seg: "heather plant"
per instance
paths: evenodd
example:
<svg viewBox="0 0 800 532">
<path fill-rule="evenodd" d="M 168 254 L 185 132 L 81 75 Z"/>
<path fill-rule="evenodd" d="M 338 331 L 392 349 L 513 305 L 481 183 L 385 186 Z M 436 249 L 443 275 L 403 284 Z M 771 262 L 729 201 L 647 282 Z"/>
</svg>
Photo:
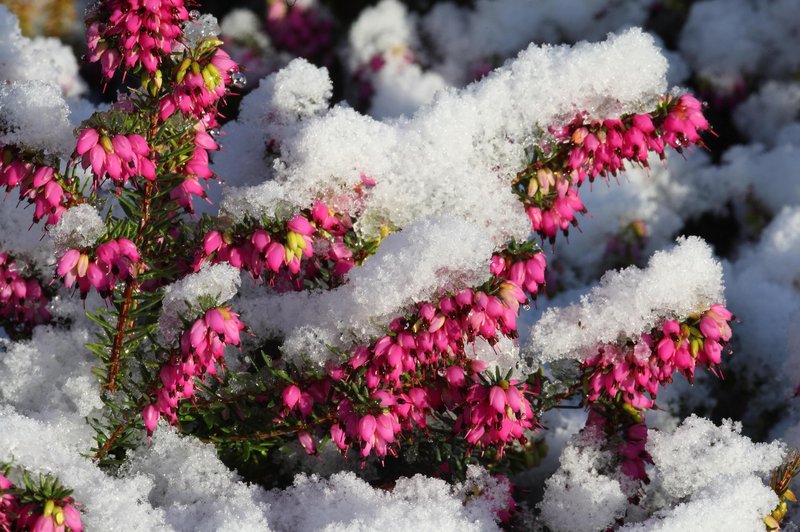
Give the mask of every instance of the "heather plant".
<svg viewBox="0 0 800 532">
<path fill-rule="evenodd" d="M 450 482 L 446 491 L 466 509 L 507 527 L 523 523 L 509 478 L 534 460 L 546 412 L 575 406 L 589 411 L 583 431 L 567 447 L 538 512 L 553 531 L 634 526 L 670 504 L 702 504 L 721 490 L 720 471 L 700 465 L 702 480 L 674 479 L 663 469 L 681 436 L 652 438 L 647 423 L 662 391 L 677 377 L 691 384 L 703 372 L 722 378 L 735 319 L 724 300 L 721 266 L 703 240 L 692 236 L 653 256 L 645 268 L 632 267 L 606 275 L 579 303 L 546 310 L 520 347 L 521 316 L 547 288 L 552 250 L 589 220 L 583 197 L 589 186 L 609 186 L 631 167 L 646 171 L 675 154 L 702 150 L 712 130 L 699 99 L 665 84 L 666 63 L 649 37 L 634 28 L 594 46 L 533 47 L 462 91 L 444 91 L 414 115 L 381 122 L 329 101 L 333 92 L 327 70 L 300 59 L 268 77 L 242 101 L 236 121 L 222 115 L 222 105 L 245 88 L 245 74 L 222 46 L 216 21 L 182 0 L 101 0 L 86 11 L 87 62 L 98 63 L 104 84 L 122 80 L 126 87 L 111 104 L 66 125 L 55 116 L 52 137 L 43 140 L 38 124 L 13 109 L 38 86 L 12 81 L 0 93 L 0 186 L 32 209 L 20 211 L 52 246 L 53 260 L 45 270 L 23 252 L 0 249 L 0 322 L 10 337 L 36 336 L 38 325 L 67 328 L 84 312 L 95 328 L 80 344 L 93 355 L 98 402 L 84 408 L 94 441 L 80 450 L 102 471 L 123 475 L 140 471 L 160 479 L 144 457 L 161 452 L 160 441 L 209 442 L 226 465 L 265 487 L 286 486 L 281 465 L 293 448 L 332 463 L 332 448 L 375 483 L 396 482 L 398 499 L 415 488 L 399 475 L 420 471 Z M 778 527 L 794 497 L 788 485 L 799 469 L 780 443 L 760 446 L 739 435 L 742 427 L 714 425 L 691 417 L 679 428 L 760 458 L 741 468 L 748 519 L 771 530 Z M 0 474 L 0 530 L 81 530 L 81 505 L 50 475 L 36 482 L 22 469 L 22 489 Z M 270 2 L 267 24 L 275 45 L 325 62 L 332 23 L 306 6 Z M 384 68 L 414 68 L 414 55 L 381 43 L 355 63 L 353 77 L 367 101 Z M 613 242 L 596 244 L 637 261 L 648 232 L 643 222 L 635 221 Z M 601 489 L 598 514 L 570 507 L 579 494 L 571 476 Z M 641 70 L 636 80 L 618 78 L 622 70 Z M 78 300 L 78 313 L 65 310 L 65 298 Z M 340 473 L 340 482 L 358 485 L 359 479 Z M 775 471 L 769 487 L 756 475 Z M 179 507 L 182 496 L 163 488 Z M 241 505 L 252 495 L 237 492 Z"/>
</svg>

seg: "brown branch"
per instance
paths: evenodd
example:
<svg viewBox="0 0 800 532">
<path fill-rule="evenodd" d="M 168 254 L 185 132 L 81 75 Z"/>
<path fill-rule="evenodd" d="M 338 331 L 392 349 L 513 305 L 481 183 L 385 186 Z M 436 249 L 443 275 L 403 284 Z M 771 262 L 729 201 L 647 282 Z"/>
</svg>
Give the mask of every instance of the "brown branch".
<svg viewBox="0 0 800 532">
<path fill-rule="evenodd" d="M 120 357 L 122 352 L 124 341 L 129 329 L 134 325 L 128 318 L 133 302 L 134 289 L 138 289 L 138 284 L 135 279 L 136 275 L 144 270 L 144 264 L 141 260 L 132 266 L 132 277 L 126 283 L 122 302 L 117 321 L 116 333 L 112 345 L 110 365 L 107 374 L 104 388 L 113 394 L 117 389 L 117 378 L 120 367 Z M 153 182 L 147 180 L 144 187 L 144 196 L 142 202 L 142 215 L 134 242 L 136 246 L 140 249 L 150 216 L 151 197 L 154 187 Z"/>
<path fill-rule="evenodd" d="M 107 374 L 106 381 L 104 388 L 112 393 L 116 391 L 117 387 L 117 376 L 119 372 L 120 362 L 120 356 L 122 351 L 124 340 L 131 323 L 128 317 L 132 303 L 132 299 L 134 287 L 134 281 L 130 278 L 126 283 L 125 289 L 123 295 L 123 301 L 118 316 L 116 332 L 112 345 L 110 365 Z"/>
<path fill-rule="evenodd" d="M 232 442 L 254 440 L 261 440 L 272 439 L 297 433 L 315 428 L 326 423 L 333 422 L 335 418 L 334 414 L 329 414 L 324 417 L 312 422 L 281 430 L 277 430 L 268 432 L 262 432 L 240 435 L 232 435 L 224 437 L 216 437 L 200 439 L 205 443 L 212 443 L 216 441 Z"/>
<path fill-rule="evenodd" d="M 131 423 L 130 419 L 116 428 L 112 434 L 107 438 L 105 442 L 97 451 L 93 456 L 93 460 L 99 460 L 106 456 L 113 447 L 119 437 L 121 436 Z"/>
</svg>

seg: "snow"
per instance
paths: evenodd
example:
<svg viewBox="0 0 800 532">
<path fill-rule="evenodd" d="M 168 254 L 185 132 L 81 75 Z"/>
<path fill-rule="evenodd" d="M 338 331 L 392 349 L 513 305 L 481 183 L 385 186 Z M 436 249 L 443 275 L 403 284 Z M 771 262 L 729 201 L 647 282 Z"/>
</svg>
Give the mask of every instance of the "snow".
<svg viewBox="0 0 800 532">
<path fill-rule="evenodd" d="M 601 472 L 614 457 L 611 453 L 600 449 L 593 440 L 594 434 L 581 434 L 563 449 L 560 458 L 560 467 L 545 483 L 545 494 L 540 506 L 542 521 L 555 532 L 590 532 L 604 529 L 614 524 L 615 520 L 623 516 L 627 505 L 627 497 L 619 481 L 606 475 Z"/>
<path fill-rule="evenodd" d="M 76 97 L 85 92 L 86 86 L 78 72 L 78 63 L 70 47 L 55 38 L 43 37 L 28 38 L 22 35 L 17 18 L 4 5 L 0 5 L 0 34 L 4 36 L 3 46 L 0 52 L 0 79 L 9 82 L 24 82 L 37 81 L 54 84 L 65 97 Z"/>
<path fill-rule="evenodd" d="M 707 310 L 713 303 L 724 303 L 722 267 L 714 258 L 710 246 L 697 237 L 678 238 L 677 244 L 672 250 L 656 252 L 651 258 L 646 269 L 631 267 L 618 271 L 607 272 L 596 286 L 577 303 L 565 307 L 548 309 L 531 330 L 529 344 L 525 347 L 543 363 L 565 358 L 586 358 L 592 354 L 598 344 L 615 342 L 620 337 L 636 337 L 654 328 L 661 320 L 687 317 L 691 314 Z"/>
<path fill-rule="evenodd" d="M 70 110 L 58 86 L 51 82 L 39 81 L 20 81 L 0 85 L 0 140 L 0 145 L 17 145 L 35 150 L 40 150 L 50 156 L 66 156 L 74 150 L 73 127 L 69 120 Z"/>
<path fill-rule="evenodd" d="M 671 435 L 652 430 L 648 437 L 647 450 L 652 456 L 662 480 L 661 484 L 668 494 L 676 498 L 683 498 L 704 489 L 722 476 L 747 476 L 756 473 L 766 475 L 782 462 L 786 448 L 780 442 L 756 443 L 741 435 L 741 424 L 726 419 L 719 427 L 710 421 L 693 415 L 686 419 Z"/>
<path fill-rule="evenodd" d="M 305 361 L 321 366 L 336 355 L 329 347 L 348 348 L 356 342 L 362 342 L 378 334 L 398 312 L 416 302 L 432 300 L 440 290 L 455 291 L 482 283 L 488 275 L 488 267 L 479 265 L 488 263 L 494 245 L 482 231 L 465 221 L 448 217 L 414 224 L 384 240 L 375 255 L 369 258 L 362 267 L 352 270 L 347 284 L 333 290 L 317 293 L 304 292 L 262 296 L 241 302 L 242 316 L 259 334 L 272 332 L 287 336 L 282 348 L 283 354 L 298 363 Z"/>
<path fill-rule="evenodd" d="M 763 518 L 768 515 L 777 504 L 777 498 L 772 490 L 755 477 L 751 476 L 743 477 L 721 476 L 692 497 L 688 502 L 681 503 L 670 509 L 659 512 L 653 517 L 641 523 L 624 525 L 620 530 L 634 532 L 682 532 L 690 530 L 761 532 L 764 528 Z"/>
<path fill-rule="evenodd" d="M 84 248 L 92 245 L 100 239 L 106 232 L 105 222 L 95 208 L 86 202 L 70 208 L 64 213 L 57 224 L 48 231 L 53 240 L 57 256 L 72 248 Z"/>
<path fill-rule="evenodd" d="M 417 475 L 411 478 L 400 478 L 391 491 L 376 490 L 350 472 L 334 474 L 328 480 L 313 476 L 298 475 L 295 479 L 293 486 L 283 491 L 272 491 L 267 498 L 273 508 L 279 508 L 283 511 L 272 514 L 271 527 L 277 531 L 305 530 L 349 532 L 379 530 L 389 532 L 410 530 L 451 532 L 499 530 L 490 511 L 491 504 L 473 502 L 465 506 L 463 496 L 458 493 L 458 488 L 450 486 L 442 480 Z"/>
</svg>

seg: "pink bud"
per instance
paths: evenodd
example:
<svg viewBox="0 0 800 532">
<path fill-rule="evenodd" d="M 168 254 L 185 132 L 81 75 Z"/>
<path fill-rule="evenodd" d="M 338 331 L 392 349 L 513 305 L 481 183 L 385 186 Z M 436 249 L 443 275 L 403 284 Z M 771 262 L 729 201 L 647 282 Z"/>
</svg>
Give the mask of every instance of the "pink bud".
<svg viewBox="0 0 800 532">
<path fill-rule="evenodd" d="M 289 230 L 300 234 L 305 236 L 309 236 L 313 234 L 315 230 L 306 218 L 300 215 L 297 215 L 288 222 L 288 226 Z"/>
<path fill-rule="evenodd" d="M 350 366 L 355 369 L 365 364 L 369 357 L 369 350 L 363 346 L 359 346 L 355 351 L 349 362 Z"/>
<path fill-rule="evenodd" d="M 720 328 L 715 320 L 708 316 L 703 316 L 700 320 L 698 327 L 705 338 L 715 341 L 720 339 Z"/>
<path fill-rule="evenodd" d="M 204 236 L 203 242 L 203 246 L 204 252 L 206 256 L 210 255 L 221 247 L 223 242 L 221 234 L 217 231 L 211 231 Z"/>
<path fill-rule="evenodd" d="M 99 134 L 95 129 L 89 128 L 81 131 L 78 136 L 76 151 L 78 155 L 82 155 L 98 144 Z"/>
<path fill-rule="evenodd" d="M 263 229 L 257 229 L 251 237 L 251 241 L 257 250 L 260 252 L 264 251 L 267 247 L 271 240 L 268 233 Z"/>
<path fill-rule="evenodd" d="M 290 409 L 293 409 L 299 400 L 301 395 L 301 391 L 299 387 L 293 384 L 283 389 L 282 398 L 285 406 Z"/>
<path fill-rule="evenodd" d="M 55 532 L 55 526 L 52 516 L 39 515 L 30 531 L 35 532 Z"/>
<path fill-rule="evenodd" d="M 358 425 L 358 429 L 359 437 L 364 441 L 369 441 L 374 435 L 375 431 L 377 427 L 377 422 L 374 416 L 367 414 L 359 420 Z"/>
<path fill-rule="evenodd" d="M 152 434 L 156 428 L 159 417 L 158 409 L 152 403 L 143 409 L 142 415 L 145 427 L 148 433 Z M 69 526 L 74 529 L 74 526 L 70 525 Z"/>
<path fill-rule="evenodd" d="M 497 412 L 502 413 L 505 411 L 506 401 L 506 395 L 504 390 L 499 386 L 492 386 L 489 392 L 489 401 L 491 405 Z"/>
<path fill-rule="evenodd" d="M 74 249 L 70 249 L 58 260 L 57 274 L 62 277 L 76 266 L 81 255 L 79 251 Z"/>
<path fill-rule="evenodd" d="M 330 432 L 332 441 L 334 442 L 339 449 L 343 450 L 347 449 L 346 438 L 346 434 L 338 424 L 331 425 Z"/>
<path fill-rule="evenodd" d="M 123 161 L 129 161 L 133 159 L 134 155 L 131 144 L 128 139 L 125 135 L 115 135 L 111 140 L 115 152 Z"/>
<path fill-rule="evenodd" d="M 505 261 L 502 256 L 498 255 L 493 255 L 490 266 L 490 270 L 493 275 L 498 276 L 505 270 Z"/>
<path fill-rule="evenodd" d="M 38 188 L 43 186 L 51 180 L 54 174 L 54 168 L 46 166 L 42 166 L 37 169 L 34 174 L 33 179 L 33 187 Z"/>
<path fill-rule="evenodd" d="M 285 259 L 285 252 L 284 247 L 281 243 L 273 242 L 268 245 L 266 256 L 267 263 L 270 269 L 274 272 L 278 272 Z"/>
<path fill-rule="evenodd" d="M 118 249 L 120 254 L 134 262 L 138 261 L 140 257 L 137 249 L 135 244 L 130 240 L 126 238 L 120 238 L 116 240 Z"/>
<path fill-rule="evenodd" d="M 314 440 L 308 432 L 304 431 L 298 433 L 298 439 L 300 443 L 308 454 L 311 455 L 316 454 L 316 444 Z"/>
<path fill-rule="evenodd" d="M 315 221 L 319 223 L 323 223 L 330 215 L 328 207 L 320 201 L 316 201 L 313 206 L 311 212 L 312 217 Z"/>
</svg>

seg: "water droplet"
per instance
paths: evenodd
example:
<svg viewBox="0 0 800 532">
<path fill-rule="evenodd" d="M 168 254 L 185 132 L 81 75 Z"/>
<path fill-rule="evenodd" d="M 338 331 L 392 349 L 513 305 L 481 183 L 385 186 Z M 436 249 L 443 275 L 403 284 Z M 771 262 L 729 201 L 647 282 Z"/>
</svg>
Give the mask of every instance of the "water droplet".
<svg viewBox="0 0 800 532">
<path fill-rule="evenodd" d="M 198 10 L 193 10 L 189 11 L 189 16 L 190 20 L 196 20 L 200 18 L 201 14 Z"/>
<path fill-rule="evenodd" d="M 209 135 L 213 138 L 215 138 L 219 137 L 221 133 L 220 129 L 216 128 L 214 128 L 208 131 Z"/>
<path fill-rule="evenodd" d="M 231 75 L 232 84 L 236 87 L 241 89 L 245 87 L 247 81 L 245 75 L 240 72 L 236 72 Z"/>
<path fill-rule="evenodd" d="M 437 371 L 438 376 L 443 377 L 445 377 L 446 373 L 446 369 L 442 367 L 439 367 Z"/>
<path fill-rule="evenodd" d="M 527 311 L 531 309 L 531 308 L 530 304 L 525 304 L 524 306 L 523 304 L 523 309 Z"/>
</svg>

